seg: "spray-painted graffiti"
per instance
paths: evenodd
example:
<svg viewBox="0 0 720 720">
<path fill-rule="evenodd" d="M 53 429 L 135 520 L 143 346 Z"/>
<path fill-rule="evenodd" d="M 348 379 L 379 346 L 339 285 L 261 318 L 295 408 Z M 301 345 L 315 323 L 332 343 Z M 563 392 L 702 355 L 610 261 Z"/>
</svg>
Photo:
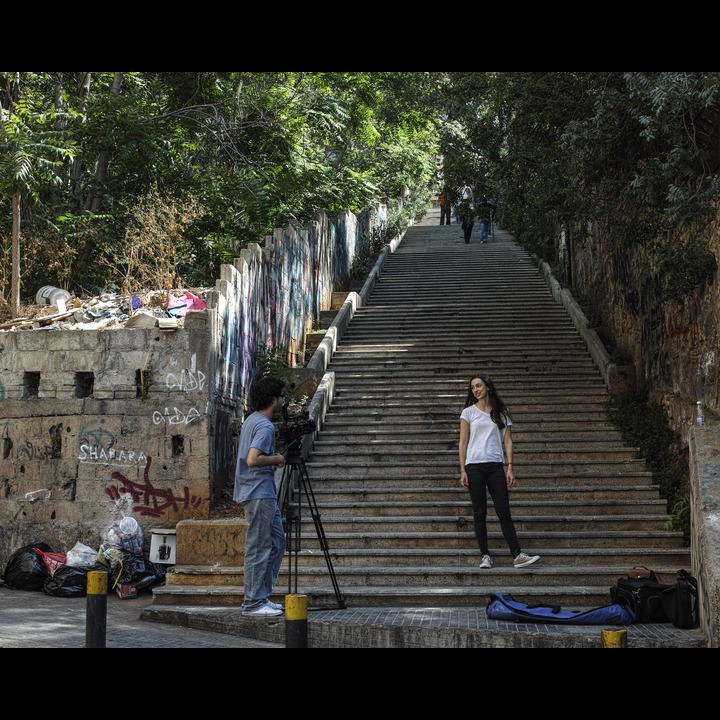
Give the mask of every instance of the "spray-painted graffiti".
<svg viewBox="0 0 720 720">
<path fill-rule="evenodd" d="M 131 467 L 136 466 L 146 461 L 146 454 L 142 451 L 131 450 L 116 447 L 116 436 L 102 427 L 90 426 L 83 426 L 79 432 L 79 454 L 77 459 L 82 463 L 96 463 L 102 465 L 109 465 L 121 467 Z M 105 421 L 101 420 L 101 424 Z"/>
<path fill-rule="evenodd" d="M 117 440 L 114 434 L 101 427 L 83 425 L 79 430 L 78 434 L 79 442 L 90 446 L 111 448 L 115 446 Z M 101 419 L 100 424 L 102 425 L 105 421 Z"/>
<path fill-rule="evenodd" d="M 91 445 L 81 444 L 78 459 L 81 463 L 95 463 L 99 464 L 130 467 L 138 465 L 146 460 L 146 454 L 142 451 L 137 451 L 130 450 L 100 447 Z"/>
<path fill-rule="evenodd" d="M 157 411 L 153 412 L 152 419 L 154 424 L 180 425 L 181 424 L 189 425 L 196 421 L 200 416 L 199 411 L 195 408 L 190 408 L 187 412 L 183 412 L 175 406 L 172 413 L 166 406 L 164 413 Z"/>
<path fill-rule="evenodd" d="M 21 461 L 38 460 L 45 460 L 55 457 L 52 446 L 48 445 L 35 446 L 31 441 L 27 441 L 24 445 L 18 447 L 16 458 Z"/>
<path fill-rule="evenodd" d="M 191 371 L 182 370 L 179 375 L 172 373 L 168 373 L 166 377 L 166 383 L 168 388 L 175 389 L 179 389 L 188 392 L 195 390 L 202 390 L 205 383 L 205 375 L 200 371 L 194 373 Z"/>
<path fill-rule="evenodd" d="M 178 513 L 184 510 L 199 508 L 202 504 L 204 499 L 190 494 L 188 487 L 183 488 L 182 494 L 175 494 L 172 489 L 163 490 L 153 487 L 149 479 L 149 472 L 153 457 L 147 456 L 142 483 L 132 482 L 119 472 L 113 472 L 111 478 L 120 484 L 106 488 L 106 494 L 115 502 L 120 501 L 124 495 L 131 497 L 133 505 L 132 512 L 147 517 L 161 517 L 169 512 Z"/>
<path fill-rule="evenodd" d="M 24 494 L 24 496 L 19 500 L 25 502 L 29 502 L 32 504 L 41 500 L 50 500 L 52 497 L 52 491 L 49 489 L 39 489 L 34 491 L 30 491 Z"/>
<path fill-rule="evenodd" d="M 230 426 L 230 417 L 228 413 L 218 410 L 216 414 L 215 423 L 215 480 L 218 485 L 223 484 L 229 479 L 234 469 L 234 448 L 231 435 Z"/>
<path fill-rule="evenodd" d="M 182 390 L 188 392 L 196 390 L 202 390 L 205 384 L 206 375 L 196 369 L 196 355 L 192 354 L 190 370 L 182 369 L 179 374 L 175 373 L 168 373 L 166 376 L 166 384 L 168 388 Z"/>
</svg>

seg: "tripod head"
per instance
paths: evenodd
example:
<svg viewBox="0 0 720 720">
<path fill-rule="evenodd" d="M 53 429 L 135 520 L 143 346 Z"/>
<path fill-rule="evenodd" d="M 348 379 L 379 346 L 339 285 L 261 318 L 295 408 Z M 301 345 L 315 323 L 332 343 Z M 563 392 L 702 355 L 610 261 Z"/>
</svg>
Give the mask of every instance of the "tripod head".
<svg viewBox="0 0 720 720">
<path fill-rule="evenodd" d="M 302 444 L 300 439 L 293 440 L 285 449 L 286 459 L 286 463 L 292 462 L 294 460 L 298 459 L 302 460 Z"/>
</svg>

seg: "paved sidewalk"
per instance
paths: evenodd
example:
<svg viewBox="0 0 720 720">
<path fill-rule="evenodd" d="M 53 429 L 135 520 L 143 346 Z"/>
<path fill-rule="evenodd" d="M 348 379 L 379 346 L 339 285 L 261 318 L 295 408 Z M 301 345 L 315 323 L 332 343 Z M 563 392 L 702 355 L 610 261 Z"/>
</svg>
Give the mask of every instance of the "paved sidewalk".
<svg viewBox="0 0 720 720">
<path fill-rule="evenodd" d="M 16 590 L 0 584 L 0 648 L 86 648 L 87 598 L 62 598 L 50 596 L 41 591 Z M 152 593 L 142 591 L 136 598 L 122 599 L 114 593 L 108 593 L 107 601 L 105 648 L 285 648 L 285 642 L 272 642 L 176 625 L 142 621 L 140 616 L 144 608 L 152 603 Z"/>
</svg>

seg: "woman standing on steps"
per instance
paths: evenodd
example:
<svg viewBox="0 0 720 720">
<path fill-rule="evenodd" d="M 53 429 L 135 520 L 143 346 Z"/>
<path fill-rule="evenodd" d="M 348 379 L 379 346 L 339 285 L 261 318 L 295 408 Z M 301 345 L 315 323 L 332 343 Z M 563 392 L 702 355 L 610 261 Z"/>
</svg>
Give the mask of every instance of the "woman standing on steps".
<svg viewBox="0 0 720 720">
<path fill-rule="evenodd" d="M 473 508 L 474 530 L 482 556 L 480 567 L 488 569 L 494 565 L 489 553 L 487 525 L 487 494 L 489 490 L 501 529 L 516 568 L 526 567 L 538 561 L 539 555 L 528 555 L 522 551 L 511 515 L 508 489 L 516 485 L 513 464 L 512 418 L 504 402 L 498 394 L 490 377 L 485 374 L 477 374 L 470 379 L 466 400 L 460 418 L 459 458 L 460 466 L 460 484 L 469 490 Z M 507 458 L 507 471 L 503 467 L 503 460 Z"/>
</svg>

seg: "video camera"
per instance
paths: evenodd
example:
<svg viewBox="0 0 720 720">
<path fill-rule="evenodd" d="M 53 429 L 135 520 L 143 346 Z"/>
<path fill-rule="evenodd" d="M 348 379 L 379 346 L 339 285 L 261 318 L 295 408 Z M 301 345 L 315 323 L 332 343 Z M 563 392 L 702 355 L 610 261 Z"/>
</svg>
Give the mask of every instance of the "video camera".
<svg viewBox="0 0 720 720">
<path fill-rule="evenodd" d="M 283 425 L 279 432 L 280 440 L 286 444 L 285 451 L 291 454 L 300 454 L 302 437 L 307 434 L 314 432 L 316 428 L 316 424 L 314 420 L 309 417 L 309 411 L 305 410 L 289 418 L 288 407 L 289 403 L 286 402 L 282 408 Z"/>
</svg>

